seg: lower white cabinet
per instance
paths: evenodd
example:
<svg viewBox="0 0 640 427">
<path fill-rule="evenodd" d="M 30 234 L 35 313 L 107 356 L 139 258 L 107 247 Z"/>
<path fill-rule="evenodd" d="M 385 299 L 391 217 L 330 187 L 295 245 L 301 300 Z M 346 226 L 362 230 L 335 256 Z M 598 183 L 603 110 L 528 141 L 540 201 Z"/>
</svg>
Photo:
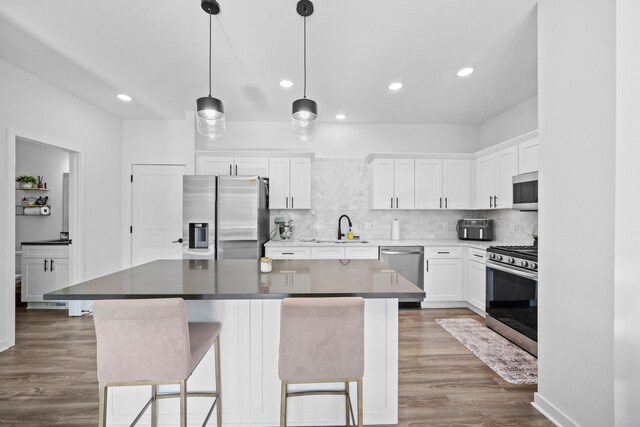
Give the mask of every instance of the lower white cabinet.
<svg viewBox="0 0 640 427">
<path fill-rule="evenodd" d="M 265 248 L 265 256 L 269 257 L 273 259 L 311 259 L 311 248 L 307 247 L 270 246 Z"/>
<path fill-rule="evenodd" d="M 462 247 L 427 247 L 425 250 L 425 265 L 424 286 L 426 295 L 425 302 L 458 302 L 464 300 L 463 289 L 463 278 Z"/>
<path fill-rule="evenodd" d="M 274 246 L 267 246 L 265 249 L 265 255 L 274 259 L 378 259 L 378 246 L 322 246 L 300 247 Z"/>
<path fill-rule="evenodd" d="M 68 286 L 69 280 L 68 245 L 24 245 L 22 248 L 22 302 L 43 302 L 43 294 Z"/>
<path fill-rule="evenodd" d="M 485 311 L 486 299 L 486 276 L 485 255 L 485 251 L 471 248 L 469 248 L 467 260 L 467 302 L 483 312 Z"/>
</svg>

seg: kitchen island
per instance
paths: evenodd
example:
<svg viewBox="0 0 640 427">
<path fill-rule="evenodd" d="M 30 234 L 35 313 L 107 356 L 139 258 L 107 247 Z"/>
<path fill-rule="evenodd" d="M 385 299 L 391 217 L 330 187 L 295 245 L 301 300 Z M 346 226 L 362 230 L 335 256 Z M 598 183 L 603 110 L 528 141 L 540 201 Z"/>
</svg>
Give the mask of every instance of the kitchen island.
<svg viewBox="0 0 640 427">
<path fill-rule="evenodd" d="M 159 260 L 45 294 L 45 300 L 78 300 L 179 297 L 186 299 L 189 321 L 220 321 L 223 325 L 221 336 L 222 392 L 223 424 L 231 426 L 260 426 L 277 425 L 279 418 L 279 397 L 278 358 L 280 300 L 286 297 L 321 297 L 360 296 L 365 298 L 365 335 L 364 422 L 369 425 L 396 424 L 398 408 L 398 297 L 424 297 L 424 292 L 378 260 L 274 260 L 272 273 L 261 273 L 259 260 Z M 313 396 L 293 399 L 288 403 L 288 420 L 291 425 L 344 425 L 344 398 L 333 396 Z M 109 392 L 109 425 L 128 425 L 149 396 L 145 387 L 125 387 Z M 196 369 L 187 386 L 191 391 L 212 389 L 213 356 L 209 353 Z M 190 420 L 195 423 L 203 419 L 208 408 L 208 399 L 192 399 L 188 404 Z M 163 401 L 160 410 L 162 422 L 174 426 L 178 411 L 177 402 Z"/>
</svg>

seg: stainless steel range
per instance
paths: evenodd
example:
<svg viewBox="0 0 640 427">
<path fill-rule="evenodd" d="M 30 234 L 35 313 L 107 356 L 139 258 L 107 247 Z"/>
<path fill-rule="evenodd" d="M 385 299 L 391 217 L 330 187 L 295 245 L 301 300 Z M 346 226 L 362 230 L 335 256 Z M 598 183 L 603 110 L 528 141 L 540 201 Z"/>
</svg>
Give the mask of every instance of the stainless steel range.
<svg viewBox="0 0 640 427">
<path fill-rule="evenodd" d="M 487 249 L 486 274 L 486 325 L 504 336 L 530 353 L 537 356 L 537 299 L 538 267 L 537 246 L 495 246 Z"/>
</svg>

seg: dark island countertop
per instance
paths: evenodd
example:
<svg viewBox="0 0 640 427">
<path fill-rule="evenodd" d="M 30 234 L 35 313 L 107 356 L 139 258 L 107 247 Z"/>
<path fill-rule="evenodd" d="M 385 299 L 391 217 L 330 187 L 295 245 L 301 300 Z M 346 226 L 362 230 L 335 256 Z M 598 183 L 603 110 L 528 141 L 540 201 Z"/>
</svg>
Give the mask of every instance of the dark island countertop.
<svg viewBox="0 0 640 427">
<path fill-rule="evenodd" d="M 44 294 L 44 300 L 88 300 L 177 297 L 194 300 L 205 299 L 281 299 L 287 297 L 321 297 L 360 296 L 366 298 L 425 298 L 423 291 L 380 261 L 374 260 L 274 260 L 272 273 L 260 273 L 260 260 L 158 260 Z"/>
</svg>

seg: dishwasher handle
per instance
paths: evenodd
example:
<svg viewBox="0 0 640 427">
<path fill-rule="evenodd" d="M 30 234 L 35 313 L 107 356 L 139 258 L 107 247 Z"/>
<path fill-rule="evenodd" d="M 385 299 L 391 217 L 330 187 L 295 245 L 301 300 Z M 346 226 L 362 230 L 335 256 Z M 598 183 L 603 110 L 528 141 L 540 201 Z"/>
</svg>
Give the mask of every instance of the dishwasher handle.
<svg viewBox="0 0 640 427">
<path fill-rule="evenodd" d="M 393 251 L 381 250 L 380 252 L 381 254 L 394 255 L 399 255 L 418 254 L 423 254 L 423 252 L 419 251 Z"/>
</svg>

